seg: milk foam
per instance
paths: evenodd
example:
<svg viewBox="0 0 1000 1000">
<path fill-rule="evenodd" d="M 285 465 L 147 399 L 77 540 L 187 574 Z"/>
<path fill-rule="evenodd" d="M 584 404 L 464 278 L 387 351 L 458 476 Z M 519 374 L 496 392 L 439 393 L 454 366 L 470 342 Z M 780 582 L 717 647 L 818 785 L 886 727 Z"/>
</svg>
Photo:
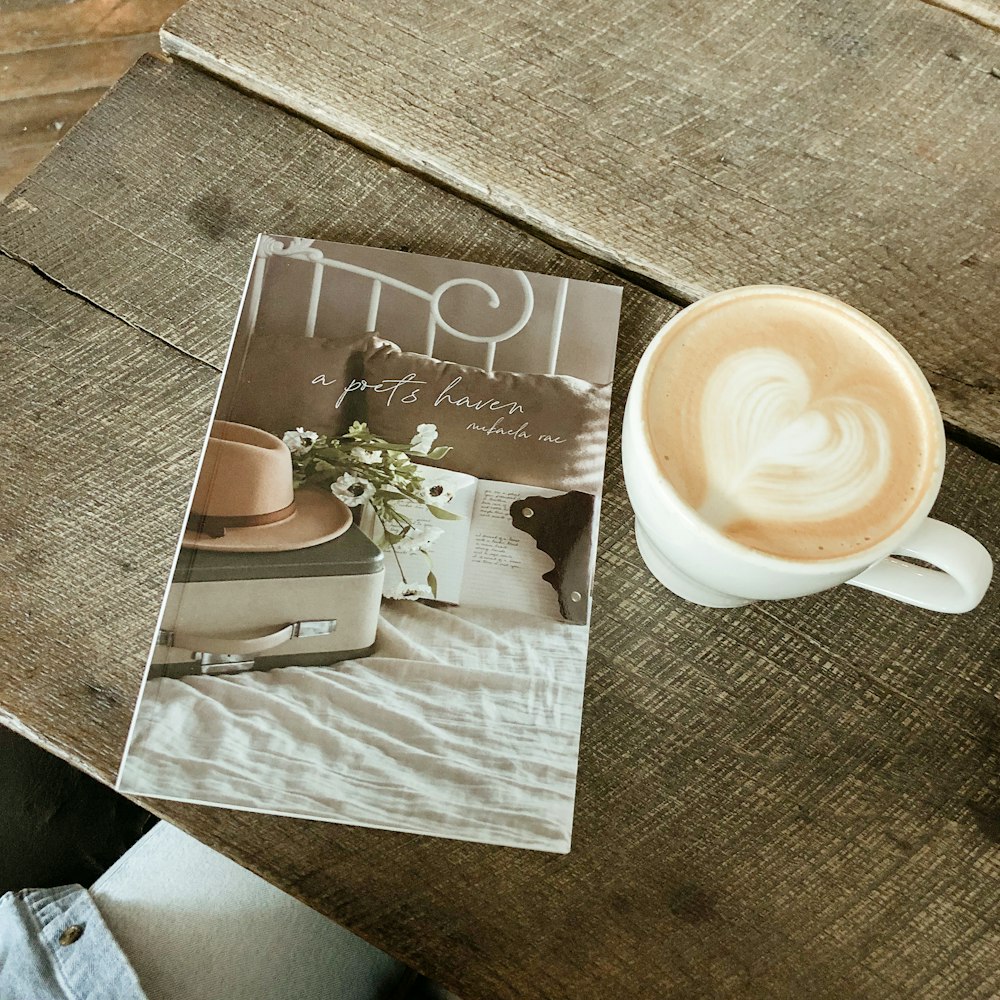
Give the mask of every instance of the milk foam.
<svg viewBox="0 0 1000 1000">
<path fill-rule="evenodd" d="M 731 301 L 685 324 L 683 317 L 656 357 L 647 382 L 647 428 L 654 455 L 676 491 L 703 519 L 734 540 L 772 554 L 795 559 L 832 559 L 873 546 L 899 526 L 927 490 L 932 475 L 933 416 L 895 344 L 811 300 L 797 301 L 772 294 L 771 300 Z"/>
<path fill-rule="evenodd" d="M 752 348 L 729 355 L 712 373 L 705 384 L 701 406 L 701 445 L 707 467 L 708 489 L 698 512 L 719 527 L 738 516 L 760 519 L 790 518 L 819 521 L 858 510 L 877 497 L 888 475 L 891 443 L 888 426 L 875 409 L 849 396 L 822 397 L 801 365 L 786 352 L 773 348 Z"/>
</svg>

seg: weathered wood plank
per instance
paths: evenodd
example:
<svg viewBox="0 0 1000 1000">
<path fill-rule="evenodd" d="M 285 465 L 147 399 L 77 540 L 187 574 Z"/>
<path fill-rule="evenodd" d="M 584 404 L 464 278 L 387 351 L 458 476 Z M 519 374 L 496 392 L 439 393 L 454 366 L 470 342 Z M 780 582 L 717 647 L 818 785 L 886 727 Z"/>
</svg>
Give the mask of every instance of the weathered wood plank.
<svg viewBox="0 0 1000 1000">
<path fill-rule="evenodd" d="M 179 0 L 77 0 L 71 3 L 7 1 L 0 12 L 1 79 L 5 80 L 0 105 L 0 200 L 28 174 L 63 133 L 98 100 L 108 85 L 130 66 L 142 51 L 160 51 L 155 33 L 168 15 L 179 6 Z M 128 36 L 141 36 L 137 43 Z"/>
<path fill-rule="evenodd" d="M 452 4 L 437 0 L 403 0 L 377 12 L 360 0 L 263 0 L 250 6 L 233 0 L 192 0 L 169 21 L 162 34 L 165 48 L 549 234 L 688 299 L 719 288 L 761 281 L 801 284 L 834 293 L 879 319 L 908 346 L 931 380 L 948 420 L 996 444 L 1000 439 L 1000 375 L 997 346 L 1000 305 L 1000 249 L 995 208 L 1000 199 L 1000 34 L 917 0 L 743 0 L 721 6 L 713 0 L 625 0 L 612 6 L 602 0 Z"/>
<path fill-rule="evenodd" d="M 169 15 L 180 6 L 179 0 L 75 0 L 71 3 L 43 3 L 20 8 L 6 1 L 0 15 L 0 53 L 9 53 L 52 46 L 153 33 L 157 31 Z"/>
<path fill-rule="evenodd" d="M 5 54 L 0 59 L 0 91 L 7 102 L 43 95 L 62 93 L 67 91 L 109 87 L 144 53 L 160 52 L 158 36 L 154 33 L 95 42 L 91 44 L 73 44 Z"/>
<path fill-rule="evenodd" d="M 18 12 L 22 11 L 44 9 L 52 6 L 52 0 L 5 0 L 4 9 L 4 13 Z M 64 0 L 65 3 L 70 3 L 74 0 Z"/>
<path fill-rule="evenodd" d="M 20 144 L 46 142 L 52 145 L 84 114 L 100 99 L 106 88 L 94 88 L 7 101 L 0 103 L 0 146 L 7 148 Z"/>
<path fill-rule="evenodd" d="M 564 857 L 148 801 L 143 803 L 456 990 L 467 1000 L 494 998 L 720 997 L 855 998 L 892 995 L 987 999 L 998 992 L 1000 702 L 997 693 L 999 587 L 970 616 L 934 616 L 846 588 L 819 597 L 725 613 L 685 606 L 660 590 L 643 571 L 632 540 L 617 439 L 625 388 L 644 343 L 674 307 L 649 293 L 626 285 L 582 746 L 574 848 Z M 0 325 L 8 358 L 0 377 L 6 482 L 0 708 L 9 722 L 107 781 L 116 768 L 216 376 L 184 351 L 221 359 L 255 231 L 272 228 L 595 278 L 602 274 L 466 203 L 188 68 L 144 61 L 73 132 L 5 208 L 0 244 L 74 290 L 71 296 L 23 265 L 0 261 Z M 937 512 L 1000 550 L 1000 468 L 953 444 Z"/>
<path fill-rule="evenodd" d="M 130 635 L 134 617 L 156 616 L 159 602 L 155 595 L 169 574 L 174 548 L 166 532 L 146 533 L 146 527 L 171 519 L 180 526 L 205 424 L 219 373 L 78 299 L 6 257 L 0 256 L 0 333 L 4 346 L 3 425 L 5 483 L 3 566 L 2 706 L 6 714 L 33 697 L 39 707 L 19 721 L 61 754 L 106 781 L 117 766 L 122 734 L 97 723 L 104 712 L 130 714 L 146 655 Z M 127 463 L 144 472 L 119 478 Z"/>
<path fill-rule="evenodd" d="M 47 154 L 55 141 L 42 140 L 28 143 L 11 143 L 0 149 L 0 199 L 4 198 Z"/>
</svg>

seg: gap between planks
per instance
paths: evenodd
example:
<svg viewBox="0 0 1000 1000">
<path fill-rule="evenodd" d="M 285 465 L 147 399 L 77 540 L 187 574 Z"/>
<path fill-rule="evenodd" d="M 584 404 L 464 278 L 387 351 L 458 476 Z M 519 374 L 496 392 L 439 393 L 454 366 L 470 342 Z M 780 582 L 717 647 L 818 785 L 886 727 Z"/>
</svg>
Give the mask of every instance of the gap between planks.
<svg viewBox="0 0 1000 1000">
<path fill-rule="evenodd" d="M 0 256 L 26 268 L 61 291 L 74 297 L 97 309 L 102 313 L 157 341 L 167 347 L 217 373 L 221 373 L 222 369 L 200 356 L 186 350 L 177 344 L 162 336 L 109 309 L 94 299 L 79 291 L 66 285 L 29 260 L 0 247 Z"/>
</svg>

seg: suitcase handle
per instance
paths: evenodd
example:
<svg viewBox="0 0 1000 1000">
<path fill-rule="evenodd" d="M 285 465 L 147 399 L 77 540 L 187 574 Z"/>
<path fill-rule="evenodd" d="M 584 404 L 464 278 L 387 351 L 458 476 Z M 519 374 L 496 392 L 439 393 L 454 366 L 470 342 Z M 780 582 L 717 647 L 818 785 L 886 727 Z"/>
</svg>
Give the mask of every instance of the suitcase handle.
<svg viewBox="0 0 1000 1000">
<path fill-rule="evenodd" d="M 264 632 L 253 632 L 237 636 L 213 636 L 186 632 L 179 630 L 161 630 L 158 639 L 158 644 L 204 653 L 256 655 L 266 652 L 294 638 L 332 634 L 338 625 L 336 619 L 293 622 L 276 630 Z"/>
</svg>

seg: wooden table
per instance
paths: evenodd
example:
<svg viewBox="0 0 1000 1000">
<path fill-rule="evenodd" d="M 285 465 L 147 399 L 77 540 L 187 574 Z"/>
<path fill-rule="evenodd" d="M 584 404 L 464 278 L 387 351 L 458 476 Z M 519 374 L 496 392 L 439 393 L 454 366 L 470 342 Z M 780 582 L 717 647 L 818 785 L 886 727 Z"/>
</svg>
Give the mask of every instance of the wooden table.
<svg viewBox="0 0 1000 1000">
<path fill-rule="evenodd" d="M 903 607 L 846 587 L 812 598 L 723 612 L 683 605 L 653 583 L 636 554 L 621 476 L 618 431 L 625 390 L 643 345 L 679 305 L 708 290 L 761 279 L 797 282 L 835 293 L 875 316 L 907 345 L 930 377 L 949 425 L 949 464 L 936 512 L 1000 553 L 1000 409 L 997 319 L 1000 314 L 1000 6 L 963 0 L 966 15 L 913 1 L 687 3 L 400 3 L 381 16 L 359 3 L 195 0 L 168 25 L 164 43 L 184 61 L 143 60 L 13 194 L 0 214 L 0 297 L 5 491 L 0 719 L 102 780 L 114 779 L 254 235 L 277 230 L 623 283 L 624 307 L 583 729 L 573 851 L 564 857 L 159 802 L 143 804 L 470 999 L 640 997 L 994 997 L 1000 994 L 1000 646 L 996 637 L 1000 586 L 973 613 L 955 618 Z"/>
</svg>

